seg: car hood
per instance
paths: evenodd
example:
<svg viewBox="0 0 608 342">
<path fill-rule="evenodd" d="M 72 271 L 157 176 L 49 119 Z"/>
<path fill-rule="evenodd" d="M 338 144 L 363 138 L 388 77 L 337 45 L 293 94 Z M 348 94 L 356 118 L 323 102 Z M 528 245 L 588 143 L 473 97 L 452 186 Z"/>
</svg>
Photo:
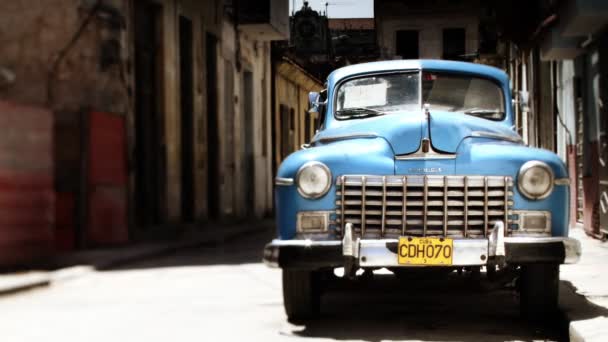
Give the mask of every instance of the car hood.
<svg viewBox="0 0 608 342">
<path fill-rule="evenodd" d="M 313 139 L 312 144 L 324 144 L 339 140 L 350 139 L 354 139 L 364 137 L 380 137 L 385 139 L 390 145 L 396 155 L 407 154 L 415 152 L 419 148 L 425 122 L 424 114 L 420 112 L 403 114 L 394 114 L 370 118 L 346 120 L 334 122 L 332 126 L 318 133 Z"/>
<path fill-rule="evenodd" d="M 416 152 L 420 147 L 420 142 L 423 137 L 429 136 L 433 147 L 437 152 L 456 153 L 460 142 L 467 137 L 484 137 L 517 142 L 521 139 L 512 129 L 503 123 L 454 112 L 431 111 L 430 118 L 430 130 L 423 111 L 388 115 L 370 118 L 340 121 L 334 122 L 332 126 L 318 133 L 313 139 L 312 144 L 325 144 L 340 140 L 368 137 L 382 137 L 388 142 L 396 155 L 406 155 Z"/>
<path fill-rule="evenodd" d="M 430 120 L 430 136 L 433 148 L 440 152 L 451 153 L 455 153 L 462 140 L 468 137 L 482 137 L 519 142 L 521 139 L 518 134 L 509 127 L 503 123 L 463 114 L 451 112 L 435 112 L 431 111 Z"/>
</svg>

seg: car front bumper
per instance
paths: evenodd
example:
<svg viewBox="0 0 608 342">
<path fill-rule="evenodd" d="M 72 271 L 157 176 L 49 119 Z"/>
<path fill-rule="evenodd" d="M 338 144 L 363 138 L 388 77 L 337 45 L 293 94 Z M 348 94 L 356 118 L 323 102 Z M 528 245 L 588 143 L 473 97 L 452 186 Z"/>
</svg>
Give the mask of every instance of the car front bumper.
<svg viewBox="0 0 608 342">
<path fill-rule="evenodd" d="M 356 239 L 353 244 L 353 248 L 345 247 L 350 241 L 286 240 L 274 240 L 265 246 L 263 259 L 267 266 L 285 268 L 315 269 L 344 266 L 346 258 L 354 258 L 356 265 L 360 267 L 409 267 L 398 263 L 397 249 L 398 239 L 388 239 L 366 240 Z M 578 240 L 566 237 L 504 237 L 497 243 L 492 237 L 485 239 L 453 239 L 453 251 L 452 266 L 482 266 L 495 261 L 497 256 L 509 264 L 550 263 L 568 264 L 578 262 L 581 254 L 581 247 Z"/>
</svg>

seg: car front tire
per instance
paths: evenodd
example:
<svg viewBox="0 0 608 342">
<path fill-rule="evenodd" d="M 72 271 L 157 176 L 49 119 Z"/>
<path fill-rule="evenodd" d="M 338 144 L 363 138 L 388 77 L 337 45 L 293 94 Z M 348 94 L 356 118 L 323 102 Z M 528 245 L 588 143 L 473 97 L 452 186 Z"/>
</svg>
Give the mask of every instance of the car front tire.
<svg viewBox="0 0 608 342">
<path fill-rule="evenodd" d="M 524 318 L 535 321 L 541 321 L 550 319 L 557 313 L 558 307 L 559 281 L 559 264 L 529 264 L 521 266 L 519 283 L 521 312 Z"/>
<path fill-rule="evenodd" d="M 320 281 L 318 272 L 307 270 L 290 270 L 284 269 L 282 273 L 284 307 L 289 321 L 294 321 L 310 319 L 318 316 L 320 305 L 320 294 L 319 283 Z"/>
</svg>

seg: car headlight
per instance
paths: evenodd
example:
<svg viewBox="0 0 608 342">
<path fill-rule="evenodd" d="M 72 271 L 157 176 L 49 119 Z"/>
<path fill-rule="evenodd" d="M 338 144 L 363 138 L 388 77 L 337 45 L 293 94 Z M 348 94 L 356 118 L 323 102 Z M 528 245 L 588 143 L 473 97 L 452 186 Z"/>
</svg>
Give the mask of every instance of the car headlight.
<svg viewBox="0 0 608 342">
<path fill-rule="evenodd" d="M 518 176 L 518 187 L 521 193 L 527 198 L 536 200 L 545 198 L 549 196 L 553 189 L 554 183 L 554 175 L 552 170 L 546 163 L 539 161 L 529 161 L 521 166 Z"/>
<path fill-rule="evenodd" d="M 313 161 L 305 164 L 298 170 L 296 177 L 296 182 L 298 191 L 303 197 L 311 199 L 320 198 L 328 192 L 331 186 L 331 181 L 332 179 L 330 170 L 326 165 L 320 162 Z"/>
</svg>

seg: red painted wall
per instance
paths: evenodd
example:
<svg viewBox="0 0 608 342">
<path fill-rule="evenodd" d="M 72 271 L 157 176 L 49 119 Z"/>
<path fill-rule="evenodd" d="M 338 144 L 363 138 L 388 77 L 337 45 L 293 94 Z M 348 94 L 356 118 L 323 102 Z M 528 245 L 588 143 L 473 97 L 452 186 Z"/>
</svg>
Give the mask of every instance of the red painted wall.
<svg viewBox="0 0 608 342">
<path fill-rule="evenodd" d="M 88 211 L 88 239 L 90 245 L 109 245 L 122 244 L 128 242 L 127 206 L 127 175 L 126 152 L 126 129 L 124 116 L 120 116 L 108 113 L 92 112 L 89 119 L 89 143 L 88 192 L 89 196 Z"/>
<path fill-rule="evenodd" d="M 54 207 L 53 124 L 52 113 L 45 109 L 20 105 L 0 100 L 0 267 L 23 264 L 48 256 L 53 252 L 54 226 L 55 211 Z"/>
<path fill-rule="evenodd" d="M 64 252 L 76 249 L 76 222 L 77 220 L 76 197 L 75 193 L 69 192 L 56 192 L 55 215 L 56 215 L 55 238 L 55 250 Z"/>
</svg>

